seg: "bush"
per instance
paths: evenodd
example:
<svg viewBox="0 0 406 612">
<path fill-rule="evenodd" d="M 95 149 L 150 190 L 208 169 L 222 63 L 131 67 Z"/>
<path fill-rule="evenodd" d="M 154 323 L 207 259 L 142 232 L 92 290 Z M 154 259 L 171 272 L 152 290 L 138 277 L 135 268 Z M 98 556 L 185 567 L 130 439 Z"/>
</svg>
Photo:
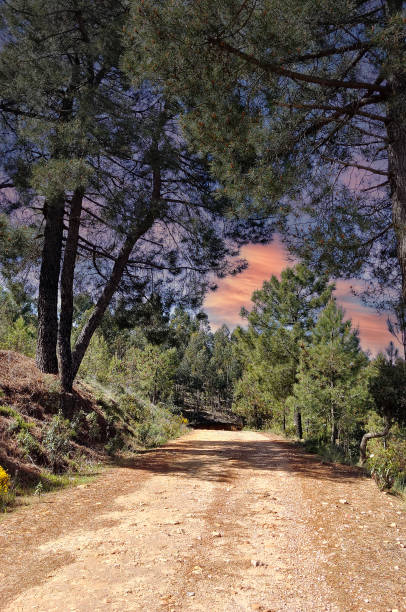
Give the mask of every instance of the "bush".
<svg viewBox="0 0 406 612">
<path fill-rule="evenodd" d="M 105 446 L 105 450 L 109 455 L 113 455 L 118 451 L 122 450 L 125 446 L 125 442 L 123 438 L 121 433 L 117 433 L 116 435 L 109 440 Z"/>
<path fill-rule="evenodd" d="M 17 411 L 11 407 L 5 405 L 1 405 L 0 408 L 0 415 L 7 416 L 5 417 L 10 416 L 17 417 L 18 415 Z"/>
<path fill-rule="evenodd" d="M 170 439 L 178 437 L 187 431 L 186 425 L 187 420 L 178 415 L 173 414 L 168 408 L 161 404 L 157 406 L 150 405 L 148 412 L 145 416 L 143 421 L 139 424 L 136 431 L 139 442 L 144 446 L 148 448 L 152 448 L 162 445 Z"/>
<path fill-rule="evenodd" d="M 93 336 L 80 367 L 79 374 L 82 378 L 90 380 L 96 380 L 102 384 L 107 384 L 109 380 L 111 356 L 109 352 L 108 346 L 104 338 L 101 334 L 97 333 Z"/>
<path fill-rule="evenodd" d="M 8 492 L 10 485 L 10 477 L 6 471 L 0 465 L 0 494 L 4 494 Z"/>
<path fill-rule="evenodd" d="M 94 442 L 100 440 L 101 432 L 100 427 L 98 421 L 98 416 L 95 412 L 91 412 L 86 416 L 86 420 L 88 427 L 88 433 L 90 440 Z"/>
<path fill-rule="evenodd" d="M 15 411 L 9 414 L 14 416 L 14 420 L 10 423 L 9 428 L 8 428 L 10 432 L 29 432 L 35 425 L 34 423 L 25 421 L 21 415 Z"/>
<path fill-rule="evenodd" d="M 49 426 L 47 427 L 43 443 L 49 457 L 52 467 L 54 471 L 61 470 L 66 463 L 66 456 L 69 452 L 71 439 L 74 433 L 68 420 L 64 418 L 60 410 L 58 414 L 53 417 Z"/>
<path fill-rule="evenodd" d="M 0 348 L 7 350 L 14 350 L 30 357 L 35 356 L 36 334 L 33 326 L 26 323 L 21 316 L 9 326 L 0 341 Z"/>
<path fill-rule="evenodd" d="M 30 459 L 33 463 L 35 458 L 36 459 L 43 457 L 44 453 L 42 448 L 39 442 L 31 435 L 29 431 L 23 429 L 17 434 L 17 439 L 19 446 L 23 453 L 25 457 Z"/>
<path fill-rule="evenodd" d="M 372 476 L 381 490 L 389 489 L 393 487 L 396 480 L 398 484 L 406 482 L 406 440 L 392 438 L 387 444 L 386 449 L 381 441 L 374 444 L 370 444 L 370 448 L 371 452 L 367 461 L 367 466 Z"/>
</svg>

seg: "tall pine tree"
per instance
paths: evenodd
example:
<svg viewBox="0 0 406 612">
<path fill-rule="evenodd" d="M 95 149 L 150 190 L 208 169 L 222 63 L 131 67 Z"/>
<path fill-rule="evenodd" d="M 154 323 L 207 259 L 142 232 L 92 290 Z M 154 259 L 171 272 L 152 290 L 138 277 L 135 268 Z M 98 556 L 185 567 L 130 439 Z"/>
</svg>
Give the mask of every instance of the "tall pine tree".
<svg viewBox="0 0 406 612">
<path fill-rule="evenodd" d="M 261 401 L 261 414 L 266 416 L 266 402 L 268 402 L 268 419 L 277 406 L 282 414 L 283 424 L 285 423 L 285 401 L 291 395 L 300 358 L 301 346 L 308 343 L 319 312 L 329 302 L 334 287 L 325 276 L 318 276 L 301 263 L 282 271 L 280 280 L 275 276 L 263 283 L 262 289 L 255 291 L 252 296 L 253 308 L 249 311 L 243 309 L 242 314 L 248 320 L 248 329 L 239 331 L 240 344 L 243 355 L 244 369 L 241 381 L 237 384 L 235 407 L 238 411 L 241 404 L 245 405 L 245 388 L 255 383 L 257 397 L 267 398 Z M 302 421 L 299 406 L 294 411 L 296 435 L 302 438 Z"/>
<path fill-rule="evenodd" d="M 301 350 L 300 363 L 297 376 L 298 382 L 294 385 L 291 403 L 300 407 L 310 427 L 316 435 L 328 425 L 331 445 L 335 445 L 338 439 L 342 442 L 349 439 L 353 428 L 359 423 L 369 406 L 368 387 L 367 358 L 360 349 L 357 331 L 351 329 L 351 321 L 345 320 L 343 311 L 333 299 L 321 313 L 313 332 L 311 345 Z"/>
</svg>

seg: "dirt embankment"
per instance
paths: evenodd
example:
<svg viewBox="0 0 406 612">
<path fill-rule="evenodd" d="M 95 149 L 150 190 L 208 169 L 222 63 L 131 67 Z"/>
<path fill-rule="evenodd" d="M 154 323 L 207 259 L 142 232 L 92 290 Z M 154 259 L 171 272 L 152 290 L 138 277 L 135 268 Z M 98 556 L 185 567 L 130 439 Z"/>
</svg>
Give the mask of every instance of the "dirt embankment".
<svg viewBox="0 0 406 612">
<path fill-rule="evenodd" d="M 0 465 L 13 476 L 17 475 L 22 485 L 38 482 L 42 469 L 56 467 L 62 471 L 69 466 L 61 459 L 61 465 L 55 466 L 54 460 L 43 443 L 47 430 L 53 418 L 62 409 L 62 398 L 58 376 L 40 372 L 32 359 L 16 352 L 0 350 Z M 82 383 L 77 383 L 69 400 L 75 407 L 75 413 L 77 417 L 77 431 L 73 440 L 69 442 L 69 455 L 73 457 L 78 456 L 83 461 L 101 462 L 108 459 L 104 446 L 108 438 L 107 433 L 112 438 L 116 433 L 115 428 L 126 428 L 119 414 L 114 414 L 114 422 L 108 423 L 102 402 L 97 402 L 90 389 Z M 112 401 L 107 410 L 117 410 Z M 94 418 L 89 421 L 86 417 L 90 415 Z M 93 435 L 96 426 L 98 435 Z"/>
<path fill-rule="evenodd" d="M 406 510 L 398 500 L 381 492 L 357 470 L 322 464 L 287 441 L 260 433 L 198 430 L 158 450 L 146 453 L 124 468 L 114 469 L 90 484 L 46 496 L 34 506 L 20 510 L 0 523 L 0 608 L 9 611 L 135 611 L 287 611 L 365 611 L 406 610 Z"/>
</svg>

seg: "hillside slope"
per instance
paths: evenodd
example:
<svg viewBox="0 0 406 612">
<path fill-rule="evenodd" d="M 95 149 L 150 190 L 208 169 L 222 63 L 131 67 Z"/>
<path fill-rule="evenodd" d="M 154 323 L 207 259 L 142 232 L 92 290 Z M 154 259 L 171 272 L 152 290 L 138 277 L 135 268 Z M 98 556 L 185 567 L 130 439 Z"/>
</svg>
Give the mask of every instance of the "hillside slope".
<svg viewBox="0 0 406 612">
<path fill-rule="evenodd" d="M 106 412 L 107 408 L 114 410 L 114 405 L 107 406 L 101 401 L 97 401 L 89 388 L 83 384 L 76 384 L 74 391 L 76 417 L 70 424 L 61 417 L 61 397 L 57 376 L 41 373 L 37 368 L 33 359 L 11 351 L 0 351 L 0 464 L 13 476 L 18 475 L 19 480 L 25 482 L 36 481 L 44 468 L 59 473 L 69 468 L 74 469 L 84 462 L 97 462 L 107 459 L 107 454 L 104 446 L 107 440 L 117 434 L 116 429 L 122 426 L 117 418 L 114 423 Z"/>
</svg>

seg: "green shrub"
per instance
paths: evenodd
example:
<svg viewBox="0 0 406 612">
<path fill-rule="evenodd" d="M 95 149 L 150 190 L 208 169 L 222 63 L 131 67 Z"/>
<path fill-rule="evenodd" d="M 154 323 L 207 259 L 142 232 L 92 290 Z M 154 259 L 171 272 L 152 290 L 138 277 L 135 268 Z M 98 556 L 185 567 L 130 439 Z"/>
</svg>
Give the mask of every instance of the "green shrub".
<svg viewBox="0 0 406 612">
<path fill-rule="evenodd" d="M 126 420 L 132 420 L 137 422 L 141 421 L 146 418 L 149 412 L 150 408 L 150 404 L 147 399 L 140 398 L 134 395 L 128 394 L 124 394 L 119 398 L 118 406 L 122 416 Z"/>
<path fill-rule="evenodd" d="M 179 415 L 175 415 L 165 406 L 161 404 L 157 406 L 151 405 L 142 422 L 137 426 L 136 431 L 138 440 L 144 447 L 151 448 L 159 446 L 171 439 L 178 437 L 187 431 L 186 425 L 187 421 Z"/>
<path fill-rule="evenodd" d="M 372 476 L 375 480 L 381 490 L 392 488 L 395 483 L 400 487 L 402 483 L 406 483 L 406 440 L 393 438 L 387 443 L 386 448 L 382 442 L 370 443 L 370 453 L 367 462 L 367 466 Z"/>
<path fill-rule="evenodd" d="M 41 446 L 37 439 L 34 438 L 29 431 L 23 429 L 18 432 L 17 439 L 20 448 L 23 452 L 24 456 L 32 461 L 36 458 L 40 458 L 44 454 Z"/>
<path fill-rule="evenodd" d="M 3 406 L 0 406 L 0 415 L 7 416 L 17 417 L 18 416 L 18 412 L 14 409 L 11 407 L 5 405 L 1 405 Z"/>
<path fill-rule="evenodd" d="M 34 423 L 26 421 L 24 419 L 18 412 L 14 411 L 13 413 L 13 420 L 10 424 L 8 428 L 10 432 L 29 432 L 35 425 Z"/>
<path fill-rule="evenodd" d="M 346 452 L 342 446 L 337 445 L 333 445 L 322 436 L 319 437 L 311 438 L 304 441 L 303 445 L 306 451 L 317 454 L 327 461 L 335 463 L 341 463 L 350 465 L 354 465 L 358 460 L 358 453 L 356 452 L 352 453 Z M 356 449 L 358 452 L 358 445 Z"/>
<path fill-rule="evenodd" d="M 66 456 L 70 450 L 70 443 L 74 433 L 68 420 L 64 418 L 60 410 L 58 414 L 53 417 L 50 424 L 46 429 L 43 443 L 49 457 L 53 470 L 56 471 L 61 470 L 66 463 Z"/>
<path fill-rule="evenodd" d="M 109 440 L 105 446 L 105 450 L 109 455 L 113 455 L 118 451 L 122 450 L 125 446 L 125 442 L 121 433 L 117 433 L 116 435 Z"/>
<path fill-rule="evenodd" d="M 88 427 L 88 434 L 91 441 L 99 441 L 101 433 L 100 427 L 98 421 L 98 416 L 96 412 L 91 412 L 86 416 L 86 420 Z"/>
<path fill-rule="evenodd" d="M 35 355 L 36 335 L 35 328 L 31 325 L 25 322 L 22 316 L 21 316 L 10 325 L 2 335 L 0 343 L 0 349 L 13 350 L 31 357 Z"/>
<path fill-rule="evenodd" d="M 80 367 L 79 374 L 83 379 L 96 380 L 104 385 L 109 382 L 111 356 L 109 352 L 108 346 L 104 338 L 101 334 L 95 333 L 90 343 Z"/>
</svg>

